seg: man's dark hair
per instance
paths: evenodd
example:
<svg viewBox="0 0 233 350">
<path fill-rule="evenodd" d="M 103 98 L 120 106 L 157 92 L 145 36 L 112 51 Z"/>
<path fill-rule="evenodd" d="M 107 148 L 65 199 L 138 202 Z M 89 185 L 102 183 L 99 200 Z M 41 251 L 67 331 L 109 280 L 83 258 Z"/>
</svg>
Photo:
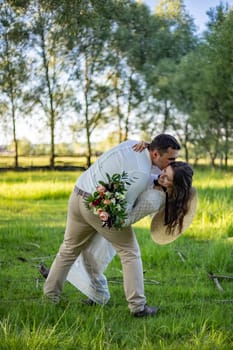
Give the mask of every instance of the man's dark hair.
<svg viewBox="0 0 233 350">
<path fill-rule="evenodd" d="M 181 148 L 181 147 L 177 140 L 172 136 L 168 134 L 160 134 L 153 139 L 149 146 L 149 150 L 155 150 L 155 149 L 159 151 L 159 153 L 165 153 L 169 147 L 175 150 L 180 150 Z"/>
</svg>

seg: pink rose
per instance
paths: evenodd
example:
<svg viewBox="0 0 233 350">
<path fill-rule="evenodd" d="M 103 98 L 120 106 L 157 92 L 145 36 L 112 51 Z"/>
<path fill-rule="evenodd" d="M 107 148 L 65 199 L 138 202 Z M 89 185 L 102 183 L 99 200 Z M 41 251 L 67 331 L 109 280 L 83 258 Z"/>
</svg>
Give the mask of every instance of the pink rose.
<svg viewBox="0 0 233 350">
<path fill-rule="evenodd" d="M 106 188 L 102 185 L 98 185 L 97 188 L 97 192 L 100 192 L 98 193 L 103 194 L 105 192 Z"/>
<path fill-rule="evenodd" d="M 103 211 L 99 213 L 99 217 L 101 220 L 102 221 L 107 221 L 109 217 L 109 214 L 106 212 Z"/>
<path fill-rule="evenodd" d="M 106 205 L 110 205 L 111 204 L 111 200 L 110 199 L 106 199 L 102 202 Z"/>
</svg>

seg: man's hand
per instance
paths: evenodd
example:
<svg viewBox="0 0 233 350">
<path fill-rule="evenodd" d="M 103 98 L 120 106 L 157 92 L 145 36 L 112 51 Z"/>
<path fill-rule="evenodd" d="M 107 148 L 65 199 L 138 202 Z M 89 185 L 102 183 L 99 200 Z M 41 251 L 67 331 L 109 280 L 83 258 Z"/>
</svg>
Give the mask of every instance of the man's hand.
<svg viewBox="0 0 233 350">
<path fill-rule="evenodd" d="M 150 143 L 144 141 L 140 141 L 140 142 L 136 144 L 133 146 L 133 150 L 137 152 L 141 152 L 148 147 Z"/>
</svg>

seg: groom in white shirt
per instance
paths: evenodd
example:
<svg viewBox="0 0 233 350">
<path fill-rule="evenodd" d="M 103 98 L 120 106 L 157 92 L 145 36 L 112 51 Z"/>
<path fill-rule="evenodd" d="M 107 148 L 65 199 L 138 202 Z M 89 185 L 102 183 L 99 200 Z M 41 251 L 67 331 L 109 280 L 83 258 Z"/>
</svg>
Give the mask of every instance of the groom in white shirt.
<svg viewBox="0 0 233 350">
<path fill-rule="evenodd" d="M 144 286 L 142 262 L 138 243 L 131 226 L 126 227 L 119 229 L 103 227 L 101 220 L 86 207 L 86 198 L 97 189 L 96 187 L 100 180 L 107 182 L 106 172 L 111 175 L 125 171 L 134 180 L 128 187 L 126 195 L 127 205 L 127 211 L 132 208 L 137 198 L 146 188 L 150 177 L 152 166 L 157 166 L 162 170 L 172 161 L 176 159 L 180 150 L 180 146 L 176 139 L 170 135 L 164 134 L 160 134 L 152 140 L 147 149 L 140 153 L 133 151 L 132 146 L 138 142 L 132 141 L 126 141 L 108 151 L 98 158 L 96 162 L 79 177 L 76 183 L 75 189 L 71 195 L 69 202 L 66 229 L 63 242 L 55 259 L 52 265 L 44 286 L 44 293 L 46 297 L 55 303 L 59 301 L 63 286 L 70 268 L 84 247 L 94 236 L 98 232 L 110 242 L 120 257 L 123 271 L 125 296 L 131 313 L 136 317 L 151 316 L 156 314 L 158 308 L 147 306 L 144 292 Z"/>
</svg>

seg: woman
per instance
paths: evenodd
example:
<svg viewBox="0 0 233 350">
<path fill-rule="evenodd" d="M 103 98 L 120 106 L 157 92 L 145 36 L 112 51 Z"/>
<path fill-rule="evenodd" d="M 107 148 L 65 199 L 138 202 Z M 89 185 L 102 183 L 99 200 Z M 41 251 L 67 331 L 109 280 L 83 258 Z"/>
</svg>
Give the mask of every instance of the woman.
<svg viewBox="0 0 233 350">
<path fill-rule="evenodd" d="M 139 196 L 131 212 L 128 213 L 128 217 L 125 222 L 125 226 L 129 225 L 152 213 L 155 214 L 165 207 L 165 215 L 164 222 L 167 228 L 166 230 L 168 235 L 173 235 L 175 228 L 181 234 L 184 218 L 188 210 L 188 205 L 192 192 L 192 183 L 193 171 L 190 165 L 186 163 L 177 161 L 172 163 L 162 171 L 158 179 L 154 181 L 153 187 L 150 187 Z M 103 273 L 107 266 L 111 261 L 115 255 L 115 251 L 110 243 L 104 239 L 101 235 L 97 234 L 78 258 L 71 268 L 66 279 L 90 298 L 82 302 L 92 305 L 93 303 L 106 304 L 110 297 L 106 278 Z"/>
</svg>

